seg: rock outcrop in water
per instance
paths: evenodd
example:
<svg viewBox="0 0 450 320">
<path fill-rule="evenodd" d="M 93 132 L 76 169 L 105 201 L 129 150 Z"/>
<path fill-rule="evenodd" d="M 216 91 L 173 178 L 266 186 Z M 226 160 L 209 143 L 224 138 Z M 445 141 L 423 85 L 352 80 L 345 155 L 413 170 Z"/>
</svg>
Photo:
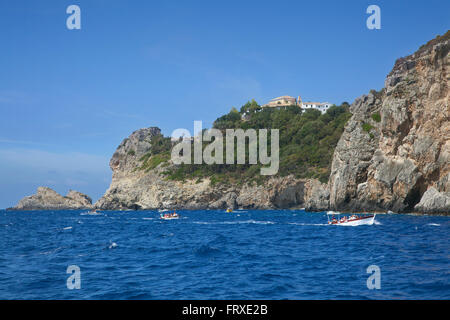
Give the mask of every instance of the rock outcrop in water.
<svg viewBox="0 0 450 320">
<path fill-rule="evenodd" d="M 415 206 L 415 210 L 421 212 L 427 213 L 444 212 L 448 212 L 448 208 L 450 208 L 450 196 L 438 191 L 434 187 L 430 187 L 423 195 L 420 202 Z"/>
<path fill-rule="evenodd" d="M 415 54 L 397 60 L 393 69 L 386 79 L 384 89 L 379 92 L 372 92 L 357 99 L 351 106 L 352 115 L 335 150 L 329 182 L 331 208 L 352 211 L 360 210 L 406 212 L 450 212 L 450 128 L 449 89 L 450 71 L 449 67 L 450 31 L 443 36 L 437 38 L 422 46 Z"/>
<path fill-rule="evenodd" d="M 39 187 L 36 194 L 26 197 L 19 201 L 17 205 L 9 210 L 61 210 L 84 209 L 89 209 L 93 208 L 91 198 L 84 194 L 71 189 L 65 197 L 53 190 L 47 187 Z"/>
</svg>

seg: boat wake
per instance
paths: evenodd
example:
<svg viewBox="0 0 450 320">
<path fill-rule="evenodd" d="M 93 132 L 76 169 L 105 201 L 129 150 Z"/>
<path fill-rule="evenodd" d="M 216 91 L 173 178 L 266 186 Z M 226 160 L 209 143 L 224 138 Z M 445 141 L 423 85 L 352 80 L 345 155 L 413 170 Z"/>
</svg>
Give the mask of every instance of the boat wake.
<svg viewBox="0 0 450 320">
<path fill-rule="evenodd" d="M 290 223 L 288 224 L 294 225 L 309 226 L 328 226 L 328 224 L 324 224 L 316 223 L 318 224 L 310 223 L 297 223 L 293 222 L 295 223 Z"/>
<path fill-rule="evenodd" d="M 243 221 L 224 221 L 223 224 L 263 224 L 261 225 L 275 224 L 275 222 L 271 221 L 264 221 L 250 220 L 247 220 Z"/>
<path fill-rule="evenodd" d="M 264 225 L 275 224 L 275 222 L 271 221 L 264 221 L 250 220 L 246 220 L 244 221 L 229 221 L 215 222 L 211 222 L 195 221 L 192 223 L 197 224 L 215 225 L 218 224 L 232 224 L 230 225 L 237 224 L 260 224 Z"/>
</svg>

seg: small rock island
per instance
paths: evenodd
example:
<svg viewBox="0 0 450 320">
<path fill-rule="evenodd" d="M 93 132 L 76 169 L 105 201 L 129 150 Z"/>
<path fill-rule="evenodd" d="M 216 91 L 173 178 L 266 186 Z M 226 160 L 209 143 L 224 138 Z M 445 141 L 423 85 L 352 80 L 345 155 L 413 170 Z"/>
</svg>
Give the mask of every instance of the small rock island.
<svg viewBox="0 0 450 320">
<path fill-rule="evenodd" d="M 47 187 L 39 187 L 36 194 L 22 198 L 15 207 L 6 210 L 68 210 L 93 209 L 92 200 L 89 196 L 74 190 L 70 190 L 66 196 L 61 195 L 52 189 Z"/>
</svg>

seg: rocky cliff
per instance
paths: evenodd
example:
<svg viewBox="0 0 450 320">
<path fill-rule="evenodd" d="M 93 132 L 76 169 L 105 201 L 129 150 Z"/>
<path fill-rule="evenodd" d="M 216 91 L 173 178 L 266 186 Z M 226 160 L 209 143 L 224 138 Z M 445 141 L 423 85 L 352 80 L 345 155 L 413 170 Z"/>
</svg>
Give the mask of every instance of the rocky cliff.
<svg viewBox="0 0 450 320">
<path fill-rule="evenodd" d="M 39 187 L 36 194 L 26 197 L 19 201 L 17 205 L 9 210 L 61 210 L 84 209 L 89 209 L 93 208 L 92 203 L 92 199 L 86 195 L 71 189 L 65 197 L 53 190 L 47 187 Z"/>
<path fill-rule="evenodd" d="M 151 150 L 151 137 L 160 134 L 160 129 L 153 127 L 138 130 L 134 132 L 119 145 L 110 162 L 110 166 L 113 172 L 111 185 L 102 198 L 98 200 L 95 206 L 101 209 L 145 209 L 168 208 L 201 209 L 247 208 L 257 208 L 262 209 L 279 208 L 327 206 L 329 194 L 326 190 L 326 185 L 316 181 L 297 179 L 291 176 L 270 178 L 263 186 L 253 183 L 236 185 L 214 184 L 208 178 L 201 180 L 174 181 L 166 179 L 163 173 L 169 166 L 175 166 L 170 161 L 161 163 L 151 170 L 139 170 L 141 163 L 139 159 Z M 316 191 L 321 190 L 321 192 L 312 192 L 313 187 Z"/>
<path fill-rule="evenodd" d="M 397 60 L 394 67 L 385 80 L 385 88 L 379 92 L 374 91 L 357 99 L 351 106 L 352 117 L 348 122 L 334 153 L 329 184 L 331 208 L 351 211 L 360 210 L 406 212 L 450 212 L 450 129 L 449 88 L 450 72 L 449 67 L 450 31 L 443 36 L 437 38 L 422 46 L 415 54 Z"/>
<path fill-rule="evenodd" d="M 152 147 L 150 138 L 161 133 L 157 127 L 137 130 L 121 143 L 111 159 L 110 165 L 113 172 L 112 184 L 103 197 L 96 203 L 96 207 L 103 209 L 141 209 L 166 208 L 209 209 L 233 207 L 266 209 L 304 207 L 309 210 L 325 210 L 329 208 L 344 211 L 381 211 L 437 213 L 450 211 L 450 168 L 449 51 L 450 31 L 444 35 L 429 42 L 412 55 L 397 60 L 393 69 L 386 78 L 385 87 L 379 92 L 373 91 L 355 100 L 350 109 L 353 115 L 349 120 L 334 152 L 330 177 L 327 186 L 315 180 L 297 179 L 293 176 L 269 178 L 263 185 L 243 181 L 239 184 L 214 184 L 208 179 L 179 182 L 166 179 L 163 173 L 166 167 L 174 166 L 170 161 L 161 163 L 151 170 L 139 170 L 140 160 Z"/>
</svg>

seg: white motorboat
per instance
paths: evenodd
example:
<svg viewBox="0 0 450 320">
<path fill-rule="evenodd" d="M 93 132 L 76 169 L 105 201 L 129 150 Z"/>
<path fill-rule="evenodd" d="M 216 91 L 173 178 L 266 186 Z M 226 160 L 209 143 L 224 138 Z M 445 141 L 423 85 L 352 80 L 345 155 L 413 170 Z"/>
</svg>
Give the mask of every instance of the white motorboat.
<svg viewBox="0 0 450 320">
<path fill-rule="evenodd" d="M 179 215 L 175 212 L 171 213 L 167 213 L 163 214 L 161 212 L 160 217 L 160 219 L 166 220 L 170 220 L 179 219 Z"/>
<path fill-rule="evenodd" d="M 328 224 L 331 225 L 354 226 L 365 225 L 373 225 L 375 221 L 376 214 L 371 215 L 371 214 L 366 215 L 364 214 L 353 214 L 349 216 L 345 216 L 341 217 L 341 213 L 332 211 L 327 211 Z"/>
</svg>

